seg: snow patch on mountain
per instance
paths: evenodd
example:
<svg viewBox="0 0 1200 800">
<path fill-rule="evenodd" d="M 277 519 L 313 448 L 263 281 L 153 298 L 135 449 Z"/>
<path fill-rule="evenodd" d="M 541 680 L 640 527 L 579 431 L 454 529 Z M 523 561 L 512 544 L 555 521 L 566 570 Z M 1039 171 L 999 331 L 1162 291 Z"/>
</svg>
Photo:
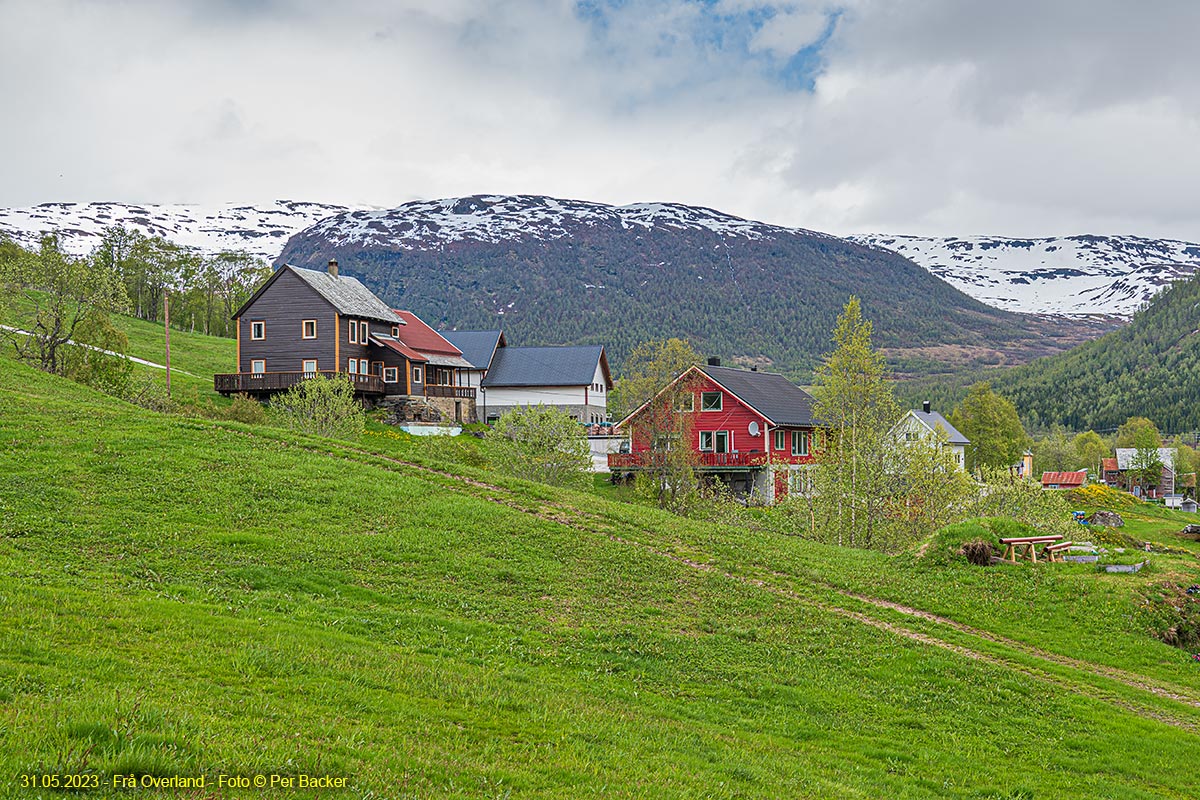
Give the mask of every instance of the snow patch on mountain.
<svg viewBox="0 0 1200 800">
<path fill-rule="evenodd" d="M 820 233 L 747 220 L 706 208 L 673 203 L 640 203 L 622 206 L 533 195 L 477 195 L 468 197 L 410 202 L 393 209 L 349 211 L 323 220 L 305 233 L 319 235 L 333 247 L 365 246 L 401 249 L 438 250 L 462 241 L 497 243 L 510 240 L 550 240 L 568 237 L 582 229 L 603 225 L 618 225 L 624 229 L 703 230 L 725 237 L 763 239 L 796 234 L 827 237 Z"/>
<path fill-rule="evenodd" d="M 1172 281 L 1193 275 L 1200 267 L 1200 243 L 1129 236 L 1099 236 L 1091 235 L 1030 239 L 979 236 L 942 238 L 899 235 L 869 234 L 846 237 L 861 244 L 888 249 L 905 256 L 967 294 L 987 304 L 1011 311 L 1060 315 L 1130 315 Z"/>
<path fill-rule="evenodd" d="M 113 226 L 135 229 L 148 236 L 158 236 L 205 253 L 233 250 L 245 251 L 272 262 L 293 234 L 328 216 L 348 211 L 353 207 L 299 201 L 279 200 L 271 203 L 251 205 L 230 203 L 216 206 L 136 204 L 109 202 L 81 203 L 48 203 L 30 207 L 0 209 L 0 233 L 27 247 L 35 247 L 44 232 L 58 232 L 68 252 L 83 254 L 95 249 L 104 230 Z"/>
</svg>

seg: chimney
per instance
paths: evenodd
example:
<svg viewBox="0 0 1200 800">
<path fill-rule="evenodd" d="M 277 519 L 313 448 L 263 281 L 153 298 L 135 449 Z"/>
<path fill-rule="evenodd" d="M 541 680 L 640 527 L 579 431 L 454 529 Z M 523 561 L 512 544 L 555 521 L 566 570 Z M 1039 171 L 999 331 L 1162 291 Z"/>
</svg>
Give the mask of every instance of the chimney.
<svg viewBox="0 0 1200 800">
<path fill-rule="evenodd" d="M 328 263 L 328 272 L 331 277 L 336 278 L 338 277 L 338 263 L 336 259 L 330 259 Z"/>
<path fill-rule="evenodd" d="M 707 365 L 717 367 L 721 366 L 721 361 L 719 357 L 711 356 L 707 360 Z"/>
<path fill-rule="evenodd" d="M 923 401 L 923 412 L 927 414 L 931 412 L 931 405 L 930 401 Z"/>
</svg>

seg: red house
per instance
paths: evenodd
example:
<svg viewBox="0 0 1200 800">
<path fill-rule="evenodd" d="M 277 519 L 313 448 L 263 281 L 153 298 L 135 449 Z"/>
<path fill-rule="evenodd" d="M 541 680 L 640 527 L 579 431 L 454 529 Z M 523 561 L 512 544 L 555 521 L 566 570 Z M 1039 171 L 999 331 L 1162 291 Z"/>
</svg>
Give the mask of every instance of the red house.
<svg viewBox="0 0 1200 800">
<path fill-rule="evenodd" d="M 807 468 L 813 463 L 816 427 L 812 418 L 812 397 L 779 374 L 723 367 L 713 358 L 708 365 L 692 367 L 680 375 L 664 391 L 617 423 L 616 430 L 629 436 L 631 452 L 608 455 L 610 471 L 621 475 L 647 469 L 655 449 L 650 415 L 665 402 L 664 395 L 675 394 L 675 413 L 689 415 L 686 446 L 694 453 L 698 467 L 706 478 L 723 482 L 736 494 L 753 496 L 771 504 L 791 492 L 806 493 L 811 485 Z M 674 443 L 661 443 L 657 445 L 671 447 Z"/>
<path fill-rule="evenodd" d="M 1044 472 L 1042 476 L 1042 485 L 1043 489 L 1074 489 L 1082 487 L 1086 481 L 1087 477 L 1087 470 L 1081 471 L 1069 472 Z"/>
</svg>

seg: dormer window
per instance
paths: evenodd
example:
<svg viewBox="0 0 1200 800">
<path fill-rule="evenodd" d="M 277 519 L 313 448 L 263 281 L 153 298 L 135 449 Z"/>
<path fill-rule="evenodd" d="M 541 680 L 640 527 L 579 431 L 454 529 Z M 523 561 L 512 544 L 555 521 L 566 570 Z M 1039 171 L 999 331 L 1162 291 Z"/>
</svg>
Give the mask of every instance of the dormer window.
<svg viewBox="0 0 1200 800">
<path fill-rule="evenodd" d="M 399 338 L 399 326 L 392 325 L 391 330 L 391 336 L 394 338 Z"/>
</svg>

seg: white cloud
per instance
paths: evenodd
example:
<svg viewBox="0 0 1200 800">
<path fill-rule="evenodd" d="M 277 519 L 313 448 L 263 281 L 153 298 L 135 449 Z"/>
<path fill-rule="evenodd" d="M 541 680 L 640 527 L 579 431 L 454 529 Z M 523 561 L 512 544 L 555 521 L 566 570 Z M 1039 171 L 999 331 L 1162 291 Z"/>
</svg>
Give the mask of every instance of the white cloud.
<svg viewBox="0 0 1200 800">
<path fill-rule="evenodd" d="M 0 93 L 10 120 L 0 130 L 5 166 L 0 205 L 64 200 L 251 201 L 278 197 L 392 205 L 411 199 L 483 192 L 533 192 L 606 201 L 679 200 L 776 222 L 839 232 L 1010 233 L 1132 232 L 1200 239 L 1193 187 L 1199 182 L 1200 52 L 1188 39 L 1200 24 L 1200 4 L 1162 2 L 1150 11 L 1118 0 L 971 2 L 963 0 L 846 0 L 840 3 L 725 0 L 713 6 L 682 0 L 571 3 L 566 0 L 456 0 L 441 2 L 262 2 L 88 3 L 65 0 L 9 0 L 0 4 Z M 833 37 L 822 45 L 812 93 L 783 71 L 793 55 L 821 39 L 837 11 Z"/>
</svg>

